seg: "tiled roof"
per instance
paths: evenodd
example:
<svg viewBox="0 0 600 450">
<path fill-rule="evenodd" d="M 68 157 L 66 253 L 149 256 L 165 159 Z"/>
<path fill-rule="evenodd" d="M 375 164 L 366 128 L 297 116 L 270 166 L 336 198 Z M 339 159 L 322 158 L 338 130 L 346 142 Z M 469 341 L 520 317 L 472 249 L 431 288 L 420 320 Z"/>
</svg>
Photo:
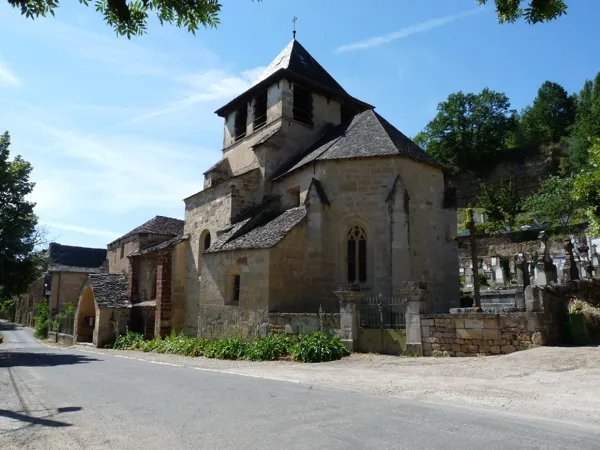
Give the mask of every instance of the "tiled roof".
<svg viewBox="0 0 600 450">
<path fill-rule="evenodd" d="M 184 222 L 183 220 L 162 216 L 155 216 L 154 218 L 139 226 L 112 242 L 111 244 L 125 238 L 133 235 L 145 233 L 150 234 L 170 235 L 175 236 L 180 234 L 183 232 Z"/>
<path fill-rule="evenodd" d="M 354 116 L 351 120 L 332 129 L 308 148 L 305 152 L 290 162 L 274 175 L 274 179 L 297 169 L 315 160 L 329 160 L 392 155 L 405 156 L 417 161 L 437 167 L 442 166 L 432 158 L 417 145 L 382 117 L 372 110 L 367 110 Z"/>
<path fill-rule="evenodd" d="M 181 234 L 177 236 L 162 242 L 145 248 L 137 252 L 132 254 L 131 256 L 137 256 L 155 252 L 169 248 L 175 245 L 188 239 L 188 236 L 185 236 Z"/>
<path fill-rule="evenodd" d="M 85 284 L 91 286 L 94 294 L 95 301 L 99 308 L 126 308 L 131 307 L 131 302 L 127 294 L 127 277 L 122 274 L 90 274 Z"/>
<path fill-rule="evenodd" d="M 107 253 L 106 249 L 100 249 L 63 245 L 56 243 L 50 243 L 48 251 L 49 262 L 48 267 L 48 271 L 53 272 L 74 272 L 87 273 L 98 272 L 105 262 L 107 257 Z"/>
<path fill-rule="evenodd" d="M 247 219 L 235 225 L 227 234 L 229 241 L 225 235 L 221 236 L 215 244 L 211 246 L 207 253 L 245 249 L 251 249 L 270 248 L 274 246 L 290 232 L 293 228 L 304 220 L 306 216 L 306 209 L 303 207 L 297 207 L 286 211 L 263 225 L 255 228 L 239 236 L 235 236 L 236 230 L 238 231 L 252 219 Z"/>
</svg>

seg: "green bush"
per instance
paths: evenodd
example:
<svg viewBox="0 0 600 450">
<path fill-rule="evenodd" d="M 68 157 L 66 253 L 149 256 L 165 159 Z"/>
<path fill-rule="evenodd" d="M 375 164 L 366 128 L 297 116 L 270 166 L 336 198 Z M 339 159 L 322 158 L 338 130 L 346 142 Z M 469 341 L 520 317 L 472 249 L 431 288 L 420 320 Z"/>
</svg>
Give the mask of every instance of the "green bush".
<svg viewBox="0 0 600 450">
<path fill-rule="evenodd" d="M 142 334 L 131 332 L 126 333 L 126 334 L 118 336 L 113 344 L 109 345 L 110 348 L 121 350 L 126 350 L 133 349 L 138 344 L 143 342 L 144 338 Z"/>
<path fill-rule="evenodd" d="M 48 336 L 49 320 L 49 316 L 48 301 L 44 300 L 35 306 L 36 314 L 35 329 L 34 336 L 39 339 L 46 339 Z"/>
<path fill-rule="evenodd" d="M 250 347 L 249 343 L 239 338 L 229 338 L 213 342 L 205 348 L 204 356 L 211 358 L 224 359 L 230 360 L 243 359 L 247 353 Z"/>
<path fill-rule="evenodd" d="M 294 345 L 295 341 L 289 336 L 281 334 L 273 334 L 259 340 L 254 344 L 249 346 L 246 353 L 245 358 L 252 361 L 270 361 L 279 359 L 280 357 L 289 355 L 292 347 Z"/>
<path fill-rule="evenodd" d="M 342 341 L 337 337 L 332 337 L 322 332 L 316 332 L 306 335 L 300 335 L 297 343 L 293 345 L 290 352 L 293 359 L 297 361 L 311 363 L 330 361 L 337 360 L 349 354 Z"/>
<path fill-rule="evenodd" d="M 286 335 L 278 334 L 268 336 L 253 343 L 248 342 L 238 338 L 231 338 L 213 341 L 203 338 L 189 337 L 182 334 L 172 334 L 162 339 L 145 340 L 141 334 L 130 332 L 124 335 L 118 336 L 111 348 L 121 350 L 140 350 L 146 352 L 175 354 L 194 357 L 203 356 L 210 358 L 233 360 L 246 359 L 252 361 L 270 361 L 279 359 L 283 356 L 292 355 L 293 359 L 303 362 L 316 362 L 336 360 L 348 354 L 342 342 L 336 337 L 332 337 L 320 332 L 301 336 L 297 339 Z"/>
</svg>

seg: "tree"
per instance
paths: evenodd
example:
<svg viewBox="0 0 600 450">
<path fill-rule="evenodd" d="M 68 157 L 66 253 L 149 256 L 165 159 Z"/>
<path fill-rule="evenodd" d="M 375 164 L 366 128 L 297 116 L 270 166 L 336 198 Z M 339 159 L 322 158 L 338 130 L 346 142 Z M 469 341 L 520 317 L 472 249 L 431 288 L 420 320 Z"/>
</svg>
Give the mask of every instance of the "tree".
<svg viewBox="0 0 600 450">
<path fill-rule="evenodd" d="M 517 216 L 522 210 L 522 199 L 519 197 L 517 189 L 511 179 L 507 182 L 502 182 L 495 186 L 482 184 L 478 198 L 478 207 L 484 209 L 490 224 L 497 229 L 503 229 L 511 232 L 515 226 Z"/>
<path fill-rule="evenodd" d="M 138 0 L 134 1 L 120 0 L 95 0 L 94 5 L 97 12 L 103 15 L 105 21 L 116 31 L 117 35 L 128 37 L 145 34 L 147 29 L 147 23 L 150 13 L 155 12 L 161 24 L 167 23 L 181 28 L 185 27 L 188 31 L 194 33 L 201 26 L 214 28 L 220 23 L 219 16 L 222 5 L 216 0 Z M 563 0 L 502 0 L 494 0 L 498 17 L 500 23 L 513 22 L 520 18 L 524 18 L 528 23 L 532 24 L 554 20 L 567 12 L 567 6 Z M 49 14 L 55 16 L 55 11 L 59 6 L 59 0 L 8 0 L 9 5 L 19 9 L 28 18 L 45 17 Z M 82 5 L 89 6 L 89 0 L 78 0 Z M 480 5 L 486 4 L 489 0 L 477 0 Z"/>
<path fill-rule="evenodd" d="M 466 170 L 479 169 L 493 163 L 496 155 L 506 148 L 508 139 L 515 130 L 517 126 L 515 111 L 510 109 L 510 102 L 505 94 L 492 91 L 486 88 L 478 94 L 458 92 L 450 95 L 446 101 L 439 104 L 437 115 L 415 139 L 432 157 L 448 167 L 460 170 Z"/>
<path fill-rule="evenodd" d="M 523 17 L 529 24 L 534 24 L 553 20 L 567 13 L 567 6 L 564 0 L 494 0 L 498 17 L 500 23 L 512 23 Z M 480 5 L 488 3 L 488 0 L 477 0 Z"/>
<path fill-rule="evenodd" d="M 34 185 L 29 179 L 32 168 L 30 164 L 19 156 L 9 161 L 10 136 L 7 132 L 0 136 L 0 285 L 2 289 L 2 295 L 7 298 L 20 294 L 26 290 L 32 281 L 38 277 L 41 259 L 40 253 L 34 251 L 37 245 L 41 243 L 42 234 L 36 229 L 37 218 L 33 211 L 35 204 L 26 200 L 27 195 L 32 192 Z"/>
<path fill-rule="evenodd" d="M 563 226 L 567 226 L 570 220 L 573 216 L 581 207 L 581 203 L 571 197 L 571 192 L 573 189 L 573 178 L 568 178 L 550 177 L 541 184 L 537 193 L 525 199 L 523 203 L 523 210 L 530 213 L 540 222 L 549 222 Z"/>
<path fill-rule="evenodd" d="M 560 85 L 554 82 L 546 81 L 540 88 L 536 97 L 531 107 L 527 107 L 522 114 L 521 122 L 520 126 L 522 134 L 528 143 L 536 145 L 554 143 L 559 142 L 562 137 L 568 135 L 567 130 L 574 124 L 576 113 L 576 104 L 574 98 L 569 96 L 566 90 Z"/>
<path fill-rule="evenodd" d="M 600 234 L 600 139 L 595 138 L 589 152 L 589 161 L 587 167 L 579 174 L 575 177 L 572 194 L 574 199 L 581 202 L 584 208 L 592 229 L 592 233 L 597 235 Z"/>
<path fill-rule="evenodd" d="M 104 19 L 115 31 L 117 35 L 129 38 L 134 35 L 141 35 L 146 33 L 149 15 L 154 12 L 162 25 L 166 23 L 185 29 L 194 34 L 201 26 L 214 28 L 220 23 L 219 16 L 221 5 L 218 0 L 138 0 L 134 1 L 120 0 L 95 0 L 94 5 L 97 12 L 103 15 Z M 9 4 L 15 8 L 20 9 L 22 15 L 32 19 L 39 17 L 45 17 L 49 14 L 55 16 L 55 11 L 59 6 L 59 0 L 8 0 Z M 89 6 L 89 0 L 78 0 L 82 5 Z"/>
<path fill-rule="evenodd" d="M 568 140 L 570 165 L 573 172 L 578 172 L 586 166 L 591 142 L 590 138 L 600 137 L 600 73 L 598 73 L 595 78 L 594 82 L 586 80 L 583 88 L 579 94 L 577 100 L 576 117 L 575 122 L 571 130 L 571 134 Z"/>
</svg>

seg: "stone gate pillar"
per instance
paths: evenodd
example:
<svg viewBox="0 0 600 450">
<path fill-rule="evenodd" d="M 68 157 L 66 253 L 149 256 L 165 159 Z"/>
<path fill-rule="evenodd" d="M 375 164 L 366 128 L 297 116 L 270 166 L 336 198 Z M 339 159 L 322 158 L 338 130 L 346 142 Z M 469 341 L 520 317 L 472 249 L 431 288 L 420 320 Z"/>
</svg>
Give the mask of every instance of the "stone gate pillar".
<svg viewBox="0 0 600 450">
<path fill-rule="evenodd" d="M 358 308 L 361 297 L 360 291 L 351 286 L 341 286 L 333 293 L 340 299 L 340 338 L 349 351 L 353 352 L 358 350 L 358 333 L 359 329 Z"/>
<path fill-rule="evenodd" d="M 171 294 L 172 260 L 172 251 L 169 249 L 162 252 L 158 255 L 157 273 L 156 288 L 157 286 L 155 317 L 155 336 L 166 336 L 172 331 L 172 324 L 173 308 Z"/>
<path fill-rule="evenodd" d="M 414 354 L 422 356 L 423 352 L 422 344 L 421 321 L 421 314 L 425 314 L 427 306 L 426 304 L 427 286 L 427 282 L 405 282 L 403 288 L 398 289 L 398 294 L 403 301 L 404 299 L 406 306 L 405 314 L 406 322 L 406 350 L 407 354 Z"/>
</svg>

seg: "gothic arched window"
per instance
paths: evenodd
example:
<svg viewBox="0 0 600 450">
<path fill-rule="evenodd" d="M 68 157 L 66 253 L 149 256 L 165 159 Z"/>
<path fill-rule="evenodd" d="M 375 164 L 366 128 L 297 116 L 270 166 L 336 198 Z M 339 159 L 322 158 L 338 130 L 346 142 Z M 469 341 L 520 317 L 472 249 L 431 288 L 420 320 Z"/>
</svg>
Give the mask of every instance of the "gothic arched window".
<svg viewBox="0 0 600 450">
<path fill-rule="evenodd" d="M 367 244 L 367 237 L 365 231 L 359 226 L 355 226 L 350 229 L 347 238 L 347 280 L 351 283 L 359 282 L 362 283 L 367 281 Z"/>
</svg>

